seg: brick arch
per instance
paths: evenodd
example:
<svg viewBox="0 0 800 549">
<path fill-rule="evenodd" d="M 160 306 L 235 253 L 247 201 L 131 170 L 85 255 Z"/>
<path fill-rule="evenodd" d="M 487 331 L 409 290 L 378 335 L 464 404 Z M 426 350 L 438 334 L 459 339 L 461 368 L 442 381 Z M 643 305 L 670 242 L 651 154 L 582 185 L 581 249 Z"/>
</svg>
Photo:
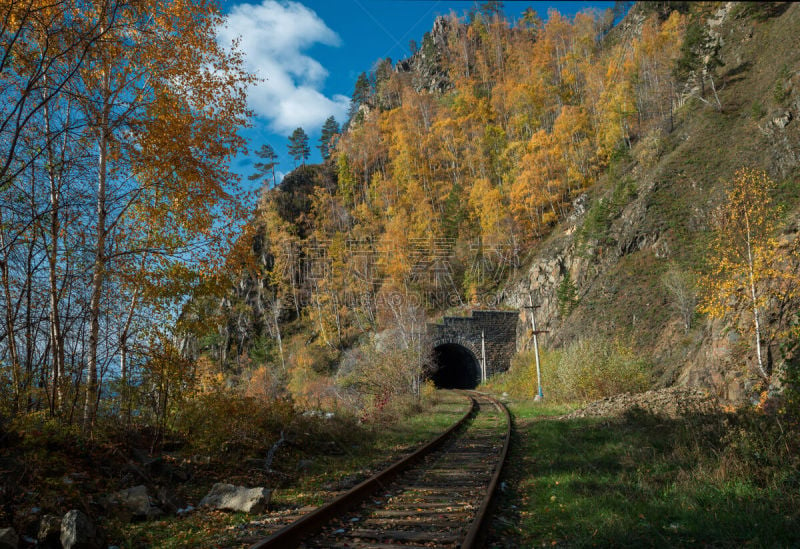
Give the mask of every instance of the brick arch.
<svg viewBox="0 0 800 549">
<path fill-rule="evenodd" d="M 463 337 L 452 337 L 448 338 L 443 338 L 435 339 L 432 344 L 432 348 L 435 349 L 442 345 L 453 344 L 459 345 L 470 351 L 476 361 L 480 364 L 481 358 L 481 352 L 479 348 L 480 342 L 478 342 L 478 346 L 473 342 Z"/>
</svg>

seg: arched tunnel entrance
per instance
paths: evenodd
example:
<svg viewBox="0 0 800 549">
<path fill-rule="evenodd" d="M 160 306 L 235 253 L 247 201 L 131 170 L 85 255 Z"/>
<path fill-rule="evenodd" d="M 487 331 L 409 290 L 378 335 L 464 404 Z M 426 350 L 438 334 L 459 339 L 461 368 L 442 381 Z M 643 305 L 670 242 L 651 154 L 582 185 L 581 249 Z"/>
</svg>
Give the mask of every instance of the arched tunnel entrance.
<svg viewBox="0 0 800 549">
<path fill-rule="evenodd" d="M 470 350 L 461 345 L 453 343 L 445 343 L 434 348 L 434 358 L 435 368 L 430 378 L 437 388 L 454 389 L 475 389 L 480 381 L 480 365 L 478 360 Z"/>
</svg>

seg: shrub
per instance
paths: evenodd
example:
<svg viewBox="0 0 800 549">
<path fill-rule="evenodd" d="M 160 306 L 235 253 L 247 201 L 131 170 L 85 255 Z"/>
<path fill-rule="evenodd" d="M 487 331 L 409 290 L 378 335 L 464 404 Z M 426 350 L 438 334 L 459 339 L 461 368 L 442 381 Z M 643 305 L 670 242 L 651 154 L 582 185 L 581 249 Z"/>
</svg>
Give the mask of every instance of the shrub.
<svg viewBox="0 0 800 549">
<path fill-rule="evenodd" d="M 635 392 L 645 390 L 649 384 L 648 365 L 646 361 L 638 357 L 632 349 L 618 341 L 602 339 L 582 339 L 566 347 L 561 353 L 558 362 L 549 361 L 545 369 L 552 382 L 551 397 L 558 400 L 592 400 L 630 391 Z"/>
<path fill-rule="evenodd" d="M 694 318 L 697 300 L 697 292 L 696 287 L 697 283 L 695 274 L 690 271 L 681 269 L 673 263 L 668 270 L 661 277 L 662 284 L 669 294 L 672 307 L 676 313 L 680 315 L 683 325 L 685 333 L 689 332 Z"/>
<path fill-rule="evenodd" d="M 754 119 L 759 120 L 766 115 L 766 110 L 761 102 L 757 99 L 752 102 L 751 107 L 751 114 Z"/>
<path fill-rule="evenodd" d="M 617 180 L 616 184 L 610 197 L 603 197 L 593 203 L 587 213 L 583 224 L 578 231 L 577 238 L 582 249 L 590 241 L 595 241 L 602 246 L 610 246 L 616 243 L 610 233 L 611 225 L 621 214 L 624 208 L 631 200 L 637 196 L 637 189 L 635 181 L 628 176 Z"/>
<path fill-rule="evenodd" d="M 664 132 L 659 129 L 656 129 L 647 134 L 640 142 L 636 150 L 636 156 L 639 163 L 644 169 L 649 169 L 656 165 L 657 162 L 664 152 L 665 146 L 665 139 Z"/>
<path fill-rule="evenodd" d="M 287 400 L 274 400 L 270 401 L 242 396 L 235 391 L 224 391 L 198 395 L 193 398 L 186 399 L 175 413 L 172 426 L 177 433 L 187 440 L 195 451 L 209 454 L 243 448 L 262 449 L 266 441 L 275 440 L 284 428 L 291 423 L 295 415 L 294 406 Z"/>
<path fill-rule="evenodd" d="M 593 400 L 625 392 L 639 392 L 647 389 L 650 382 L 650 366 L 647 361 L 637 356 L 631 348 L 618 341 L 598 338 L 580 340 L 560 350 L 542 351 L 540 357 L 543 393 L 547 400 L 558 402 Z M 531 350 L 516 355 L 509 371 L 490 383 L 491 388 L 520 397 L 534 397 L 537 393 L 535 358 Z"/>
<path fill-rule="evenodd" d="M 785 84 L 792 74 L 785 63 L 779 72 L 778 77 L 773 89 L 773 97 L 776 103 L 781 104 L 790 97 L 790 91 Z"/>
</svg>

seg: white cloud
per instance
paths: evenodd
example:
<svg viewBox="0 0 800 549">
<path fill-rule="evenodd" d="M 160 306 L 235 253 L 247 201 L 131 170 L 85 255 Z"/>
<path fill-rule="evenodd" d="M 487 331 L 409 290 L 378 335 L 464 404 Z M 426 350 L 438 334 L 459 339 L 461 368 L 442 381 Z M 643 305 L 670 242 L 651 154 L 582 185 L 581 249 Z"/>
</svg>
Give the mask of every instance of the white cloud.
<svg viewBox="0 0 800 549">
<path fill-rule="evenodd" d="M 295 1 L 262 0 L 260 5 L 242 4 L 233 7 L 227 18 L 227 24 L 218 31 L 218 40 L 225 46 L 240 37 L 240 49 L 245 53 L 247 69 L 264 80 L 248 90 L 249 105 L 258 116 L 268 119 L 272 131 L 287 134 L 300 125 L 309 132 L 317 129 L 331 114 L 343 120 L 349 104 L 349 98 L 343 95 L 326 96 L 320 91 L 328 72 L 321 64 L 302 52 L 315 44 L 338 46 L 341 39 L 315 12 Z"/>
</svg>

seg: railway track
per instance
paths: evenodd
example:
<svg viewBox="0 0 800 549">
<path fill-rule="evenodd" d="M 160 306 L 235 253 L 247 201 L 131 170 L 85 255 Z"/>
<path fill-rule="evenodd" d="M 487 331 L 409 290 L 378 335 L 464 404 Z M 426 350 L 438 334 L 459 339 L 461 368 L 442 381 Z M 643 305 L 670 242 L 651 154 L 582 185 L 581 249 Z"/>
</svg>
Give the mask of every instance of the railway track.
<svg viewBox="0 0 800 549">
<path fill-rule="evenodd" d="M 347 547 L 356 548 L 439 547 L 468 549 L 476 546 L 480 530 L 507 454 L 510 437 L 510 416 L 504 406 L 491 397 L 474 392 L 465 392 L 472 401 L 472 409 L 447 431 L 414 453 L 360 484 L 331 502 L 319 508 L 254 545 L 249 549 L 287 548 L 291 547 L 314 548 Z"/>
</svg>

